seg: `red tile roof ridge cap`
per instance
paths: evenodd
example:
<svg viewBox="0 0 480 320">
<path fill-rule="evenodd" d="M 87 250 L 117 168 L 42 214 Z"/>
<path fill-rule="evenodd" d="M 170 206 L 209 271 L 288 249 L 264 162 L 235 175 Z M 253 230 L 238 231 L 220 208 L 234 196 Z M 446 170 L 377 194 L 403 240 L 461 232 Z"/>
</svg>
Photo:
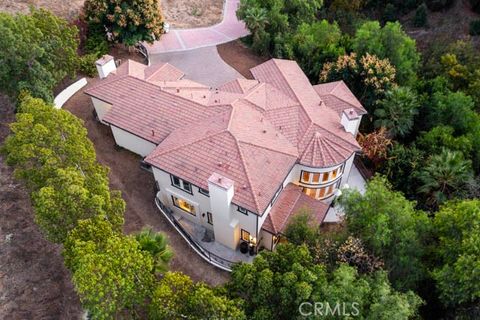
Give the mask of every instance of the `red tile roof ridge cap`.
<svg viewBox="0 0 480 320">
<path fill-rule="evenodd" d="M 245 174 L 247 182 L 249 185 L 251 192 L 253 196 L 253 200 L 255 204 L 258 215 L 260 215 L 261 216 L 263 212 L 260 212 L 260 206 L 250 177 L 246 166 L 245 159 L 241 150 L 239 146 L 239 142 L 237 138 L 228 130 L 227 131 L 235 141 L 235 145 L 239 153 L 240 159 L 241 164 L 242 164 Z"/>
<path fill-rule="evenodd" d="M 328 133 L 336 137 L 337 137 L 342 140 L 349 144 L 353 147 L 358 148 L 358 144 L 356 145 L 353 144 L 349 141 L 338 134 L 337 134 L 326 128 L 321 124 L 318 124 L 312 121 L 311 124 L 312 125 L 317 126 Z M 310 129 L 310 126 L 309 128 L 304 132 L 308 132 L 308 129 Z M 353 138 L 353 135 L 352 136 Z"/>
<path fill-rule="evenodd" d="M 249 145 L 260 148 L 274 152 L 275 152 L 287 155 L 288 156 L 292 156 L 298 158 L 299 155 L 297 154 L 290 153 L 283 151 L 282 151 L 264 146 L 257 144 L 251 143 L 253 142 L 241 141 L 239 139 L 239 143 L 241 143 Z M 287 141 L 289 140 L 285 138 Z M 294 145 L 293 147 L 295 148 Z"/>
<path fill-rule="evenodd" d="M 335 90 L 342 84 L 346 86 L 348 88 L 343 80 L 339 80 L 337 85 L 333 88 L 329 94 L 334 96 L 340 100 L 357 109 L 361 109 L 362 110 L 362 114 L 364 114 L 368 113 L 361 103 L 355 96 L 352 92 L 352 95 L 355 99 L 358 102 L 359 106 L 355 105 L 348 101 L 343 98 L 335 93 Z"/>
<path fill-rule="evenodd" d="M 168 66 L 172 66 L 175 69 L 181 72 L 182 74 L 182 78 L 186 75 L 185 74 L 184 71 L 167 62 L 163 62 L 160 67 L 147 77 L 145 75 L 145 80 L 148 80 L 154 77 L 155 75 L 166 67 Z M 153 66 L 147 66 L 147 67 L 144 71 L 149 68 L 154 66 L 156 65 L 151 65 Z M 175 81 L 178 81 L 182 79 L 180 79 L 179 79 Z"/>
<path fill-rule="evenodd" d="M 166 153 L 174 151 L 194 144 L 200 141 L 223 134 L 227 131 L 226 129 L 222 129 L 222 130 L 215 132 L 213 132 L 210 134 L 194 139 L 188 143 L 179 144 L 174 146 L 174 147 L 163 150 L 161 152 L 157 152 L 153 151 L 151 154 L 146 157 L 146 160 L 154 159 Z M 154 149 L 156 150 L 160 145 L 161 147 L 161 141 L 160 144 Z M 168 138 L 171 135 L 169 134 L 164 140 Z"/>
</svg>

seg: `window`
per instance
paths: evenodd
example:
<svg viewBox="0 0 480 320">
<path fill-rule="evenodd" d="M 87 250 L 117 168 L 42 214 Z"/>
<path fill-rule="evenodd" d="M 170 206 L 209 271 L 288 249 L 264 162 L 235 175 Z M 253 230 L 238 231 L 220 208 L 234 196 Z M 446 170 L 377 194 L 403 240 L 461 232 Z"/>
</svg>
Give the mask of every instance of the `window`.
<svg viewBox="0 0 480 320">
<path fill-rule="evenodd" d="M 314 173 L 313 176 L 312 182 L 315 183 L 319 183 L 320 179 L 320 173 Z"/>
<path fill-rule="evenodd" d="M 310 173 L 306 171 L 303 171 L 302 174 L 302 182 L 309 183 L 310 181 Z"/>
<path fill-rule="evenodd" d="M 172 184 L 177 187 L 182 188 L 181 184 L 181 180 L 177 177 L 176 176 L 172 176 Z"/>
<path fill-rule="evenodd" d="M 328 172 L 323 174 L 322 182 L 325 182 L 329 180 L 329 173 Z"/>
<path fill-rule="evenodd" d="M 237 210 L 242 213 L 246 215 L 248 215 L 248 213 L 247 209 L 246 209 L 242 207 L 238 206 L 238 209 Z"/>
<path fill-rule="evenodd" d="M 171 179 L 172 185 L 182 190 L 191 194 L 192 194 L 192 185 L 188 182 L 177 177 L 173 175 L 171 175 Z"/>
<path fill-rule="evenodd" d="M 211 212 L 207 212 L 207 222 L 212 225 L 213 225 L 213 217 Z"/>
<path fill-rule="evenodd" d="M 192 191 L 191 184 L 189 182 L 183 181 L 183 189 L 188 192 L 191 193 Z"/>
<path fill-rule="evenodd" d="M 250 242 L 250 234 L 249 232 L 242 229 L 241 232 L 241 238 L 243 241 Z"/>
<path fill-rule="evenodd" d="M 335 190 L 335 185 L 332 184 L 332 185 L 320 188 L 305 188 L 304 187 L 303 192 L 309 196 L 318 199 L 323 199 L 328 197 L 332 195 Z"/>
<path fill-rule="evenodd" d="M 198 189 L 199 193 L 200 193 L 206 196 L 209 196 L 209 191 L 205 189 L 201 188 Z"/>
<path fill-rule="evenodd" d="M 331 178 L 332 180 L 336 178 L 337 176 L 337 175 L 339 168 L 335 169 L 332 173 L 332 177 Z"/>
<path fill-rule="evenodd" d="M 193 215 L 194 216 L 196 216 L 195 207 L 191 204 L 185 200 L 174 196 L 172 196 L 172 201 L 174 205 L 175 206 Z"/>
</svg>

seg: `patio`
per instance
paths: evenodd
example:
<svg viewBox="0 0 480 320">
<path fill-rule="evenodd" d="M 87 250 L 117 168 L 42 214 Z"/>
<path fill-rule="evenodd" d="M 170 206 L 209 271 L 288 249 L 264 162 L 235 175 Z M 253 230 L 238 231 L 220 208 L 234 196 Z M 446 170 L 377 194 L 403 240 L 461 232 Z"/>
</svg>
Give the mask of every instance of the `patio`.
<svg viewBox="0 0 480 320">
<path fill-rule="evenodd" d="M 155 198 L 155 203 L 160 212 L 166 217 L 171 224 L 184 239 L 193 250 L 205 260 L 211 264 L 223 270 L 231 272 L 233 264 L 240 262 L 252 262 L 255 256 L 251 256 L 248 254 L 243 254 L 238 250 L 233 250 L 219 243 L 215 242 L 213 231 L 207 229 L 175 214 L 172 210 L 163 204 L 159 199 L 157 194 Z"/>
</svg>

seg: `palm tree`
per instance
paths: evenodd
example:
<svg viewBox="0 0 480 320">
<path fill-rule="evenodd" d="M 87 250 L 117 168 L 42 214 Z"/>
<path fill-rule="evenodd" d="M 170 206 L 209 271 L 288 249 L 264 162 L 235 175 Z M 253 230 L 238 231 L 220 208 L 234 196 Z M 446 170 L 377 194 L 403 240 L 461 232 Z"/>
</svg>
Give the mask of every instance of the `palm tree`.
<svg viewBox="0 0 480 320">
<path fill-rule="evenodd" d="M 168 264 L 173 256 L 173 252 L 169 246 L 167 238 L 165 234 L 160 232 L 155 232 L 150 228 L 144 228 L 141 232 L 136 235 L 136 240 L 139 242 L 141 249 L 150 253 L 154 259 L 155 263 L 155 272 L 162 273 L 168 270 Z"/>
<path fill-rule="evenodd" d="M 417 95 L 410 89 L 406 87 L 398 87 L 386 92 L 386 97 L 380 101 L 378 107 L 375 109 L 374 114 L 377 119 L 374 124 L 376 128 L 383 127 L 387 128 L 391 137 L 401 136 L 402 137 L 406 136 L 412 129 L 414 122 L 414 116 L 417 114 L 419 106 L 419 101 Z"/>
<path fill-rule="evenodd" d="M 267 13 L 266 9 L 262 8 L 254 7 L 249 7 L 245 12 L 245 16 L 244 21 L 247 27 L 252 33 L 253 35 L 257 34 L 259 30 L 264 29 L 268 21 L 267 17 Z"/>
<path fill-rule="evenodd" d="M 417 191 L 427 195 L 429 204 L 436 208 L 445 201 L 455 196 L 460 194 L 464 186 L 472 179 L 473 175 L 472 164 L 470 160 L 465 160 L 463 154 L 460 152 L 443 149 L 440 154 L 431 156 L 427 162 L 426 166 L 418 175 L 421 184 Z"/>
</svg>

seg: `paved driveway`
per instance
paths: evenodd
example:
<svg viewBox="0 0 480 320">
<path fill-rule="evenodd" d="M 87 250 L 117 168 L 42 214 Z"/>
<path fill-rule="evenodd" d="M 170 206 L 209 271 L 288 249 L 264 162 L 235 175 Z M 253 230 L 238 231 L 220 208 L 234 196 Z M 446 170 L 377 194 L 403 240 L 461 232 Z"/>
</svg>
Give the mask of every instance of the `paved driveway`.
<svg viewBox="0 0 480 320">
<path fill-rule="evenodd" d="M 167 34 L 163 35 L 160 40 L 151 45 L 145 44 L 150 54 L 154 54 L 166 52 L 171 52 L 189 50 L 208 46 L 212 46 L 231 41 L 247 35 L 249 33 L 243 22 L 238 20 L 236 16 L 236 11 L 238 7 L 240 0 L 225 0 L 223 15 L 223 20 L 218 24 L 209 27 L 188 29 L 173 29 Z"/>
<path fill-rule="evenodd" d="M 151 64 L 162 62 L 168 62 L 181 70 L 186 74 L 185 78 L 210 86 L 216 87 L 224 83 L 237 78 L 243 78 L 243 76 L 230 66 L 223 61 L 219 55 L 216 46 L 211 46 L 192 50 L 157 54 L 150 55 L 150 60 Z"/>
</svg>

